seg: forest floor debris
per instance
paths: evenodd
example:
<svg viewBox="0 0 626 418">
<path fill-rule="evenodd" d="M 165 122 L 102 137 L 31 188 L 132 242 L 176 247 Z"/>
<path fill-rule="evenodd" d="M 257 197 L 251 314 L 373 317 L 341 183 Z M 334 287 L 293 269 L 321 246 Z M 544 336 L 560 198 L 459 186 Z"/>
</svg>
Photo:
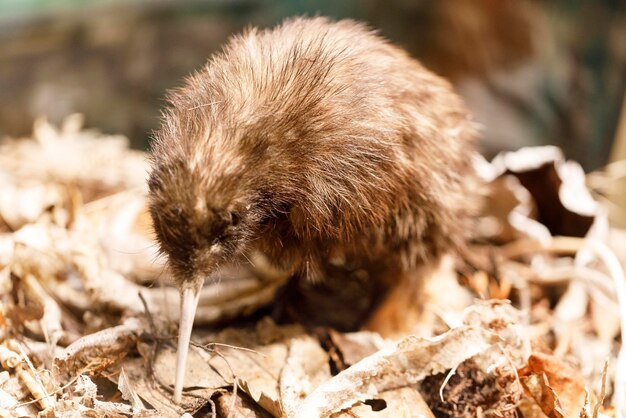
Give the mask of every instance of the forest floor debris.
<svg viewBox="0 0 626 418">
<path fill-rule="evenodd" d="M 316 324 L 315 310 L 297 313 L 298 305 L 312 307 L 325 292 L 287 307 L 304 323 L 276 323 L 277 300 L 289 293 L 289 279 L 257 253 L 250 264 L 224 270 L 219 281 L 206 284 L 201 293 L 182 406 L 171 402 L 179 298 L 154 247 L 145 196 L 146 154 L 128 149 L 127 140 L 82 129 L 80 116 L 72 116 L 59 128 L 38 120 L 32 138 L 0 141 L 0 391 L 0 417 L 40 416 L 177 417 L 187 411 L 197 417 L 467 417 L 623 417 L 626 393 L 626 352 L 620 342 L 626 330 L 626 291 L 623 268 L 626 257 L 626 233 L 609 225 L 605 208 L 594 200 L 579 166 L 565 159 L 555 147 L 529 148 L 497 157 L 493 162 L 476 162 L 489 187 L 487 209 L 478 222 L 479 239 L 472 244 L 469 263 L 459 270 L 451 259 L 425 287 L 422 313 L 412 334 L 392 340 L 370 331 L 344 332 Z M 350 315 L 346 305 L 334 315 Z M 348 329 L 354 318 L 345 319 Z"/>
</svg>

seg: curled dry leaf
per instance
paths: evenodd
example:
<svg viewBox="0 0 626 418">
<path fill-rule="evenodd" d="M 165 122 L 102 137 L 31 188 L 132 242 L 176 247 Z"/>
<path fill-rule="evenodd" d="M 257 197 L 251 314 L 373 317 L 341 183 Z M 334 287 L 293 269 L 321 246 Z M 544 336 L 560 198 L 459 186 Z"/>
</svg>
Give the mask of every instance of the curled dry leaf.
<svg viewBox="0 0 626 418">
<path fill-rule="evenodd" d="M 302 338 L 311 338 L 305 336 L 304 330 L 298 326 L 278 326 L 268 319 L 259 322 L 254 331 L 248 330 L 227 329 L 209 339 L 209 343 L 218 343 L 211 348 L 221 354 L 213 356 L 209 362 L 210 366 L 223 376 L 229 376 L 232 381 L 236 379 L 240 387 L 254 401 L 264 409 L 274 416 L 285 416 L 281 403 L 281 388 L 280 383 L 281 375 L 289 357 L 289 347 L 292 341 Z M 315 373 L 308 379 L 315 380 L 319 375 L 317 370 L 304 369 L 300 367 L 302 359 L 292 358 L 294 370 L 285 372 L 288 379 L 290 373 Z M 321 352 L 312 348 L 306 341 L 301 344 L 297 344 L 296 351 L 302 349 L 317 352 L 315 361 L 319 364 L 323 361 L 318 357 Z"/>
<path fill-rule="evenodd" d="M 133 413 L 136 414 L 146 409 L 143 403 L 137 394 L 131 382 L 129 382 L 127 375 L 123 367 L 119 373 L 118 382 L 118 388 L 123 398 L 131 404 Z"/>
<path fill-rule="evenodd" d="M 521 381 L 526 389 L 540 406 L 544 413 L 550 417 L 577 417 L 583 409 L 587 395 L 582 377 L 579 371 L 562 360 L 550 355 L 539 353 L 534 353 L 529 357 L 527 366 L 518 370 Z"/>
<path fill-rule="evenodd" d="M 534 374 L 532 375 L 520 377 L 520 379 L 527 393 L 534 400 L 544 414 L 549 418 L 569 418 L 569 417 L 562 407 L 557 394 L 552 387 L 550 387 L 547 377 L 543 374 Z"/>
<path fill-rule="evenodd" d="M 577 163 L 565 160 L 563 153 L 557 148 L 552 146 L 524 148 L 514 152 L 507 152 L 499 155 L 493 160 L 492 165 L 501 174 L 510 173 L 517 177 L 524 188 L 529 191 L 537 208 L 537 217 L 540 223 L 546 226 L 553 235 L 575 236 L 581 237 L 586 235 L 598 214 L 598 204 L 594 201 L 585 185 L 584 171 Z"/>
<path fill-rule="evenodd" d="M 44 338 L 48 342 L 50 346 L 56 346 L 58 341 L 66 335 L 61 323 L 62 319 L 61 309 L 56 302 L 44 289 L 34 276 L 29 274 L 22 279 L 28 289 L 30 294 L 43 309 L 43 314 L 40 323 Z"/>
<path fill-rule="evenodd" d="M 366 401 L 366 403 L 359 403 L 345 412 L 338 413 L 331 416 L 333 418 L 348 418 L 352 417 L 367 418 L 433 418 L 435 417 L 431 410 L 420 394 L 416 389 L 408 387 L 397 389 L 380 393 L 376 398 Z"/>
</svg>

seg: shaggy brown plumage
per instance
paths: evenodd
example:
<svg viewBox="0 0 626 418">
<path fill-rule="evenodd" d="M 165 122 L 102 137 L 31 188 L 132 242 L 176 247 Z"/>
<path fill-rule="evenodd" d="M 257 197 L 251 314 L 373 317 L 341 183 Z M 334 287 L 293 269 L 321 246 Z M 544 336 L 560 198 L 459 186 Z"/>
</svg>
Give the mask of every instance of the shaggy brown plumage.
<svg viewBox="0 0 626 418">
<path fill-rule="evenodd" d="M 221 265 L 241 259 L 248 251 L 259 250 L 285 269 L 312 279 L 324 277 L 324 264 L 338 259 L 371 267 L 382 280 L 397 281 L 427 261 L 462 247 L 467 235 L 468 209 L 475 207 L 475 177 L 471 167 L 475 132 L 470 116 L 448 82 L 427 71 L 424 67 L 359 23 L 347 20 L 332 22 L 324 18 L 296 18 L 268 31 L 252 29 L 234 38 L 198 72 L 187 79 L 183 87 L 171 93 L 161 129 L 155 135 L 152 152 L 152 171 L 149 182 L 151 211 L 158 240 L 180 287 L 194 291 Z"/>
</svg>

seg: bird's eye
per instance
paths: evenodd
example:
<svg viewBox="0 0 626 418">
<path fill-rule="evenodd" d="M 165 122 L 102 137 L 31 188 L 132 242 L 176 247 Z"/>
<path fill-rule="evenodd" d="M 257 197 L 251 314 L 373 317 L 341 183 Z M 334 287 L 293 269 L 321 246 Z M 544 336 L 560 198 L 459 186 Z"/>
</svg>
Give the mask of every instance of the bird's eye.
<svg viewBox="0 0 626 418">
<path fill-rule="evenodd" d="M 236 226 L 240 222 L 241 218 L 239 214 L 236 212 L 230 212 L 230 223 L 232 226 Z"/>
</svg>

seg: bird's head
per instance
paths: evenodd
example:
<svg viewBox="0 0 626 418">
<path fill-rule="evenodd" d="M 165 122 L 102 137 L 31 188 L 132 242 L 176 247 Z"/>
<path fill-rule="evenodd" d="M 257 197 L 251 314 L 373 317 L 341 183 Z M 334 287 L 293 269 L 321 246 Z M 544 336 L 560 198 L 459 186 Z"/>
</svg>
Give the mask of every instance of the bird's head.
<svg viewBox="0 0 626 418">
<path fill-rule="evenodd" d="M 184 161 L 170 162 L 165 165 L 155 164 L 149 180 L 150 211 L 157 239 L 161 252 L 166 256 L 175 280 L 180 284 L 190 280 L 203 280 L 210 276 L 225 264 L 235 259 L 246 251 L 250 240 L 258 226 L 258 213 L 254 198 L 243 191 L 246 186 L 235 177 L 216 179 L 205 173 L 198 173 Z"/>
</svg>

